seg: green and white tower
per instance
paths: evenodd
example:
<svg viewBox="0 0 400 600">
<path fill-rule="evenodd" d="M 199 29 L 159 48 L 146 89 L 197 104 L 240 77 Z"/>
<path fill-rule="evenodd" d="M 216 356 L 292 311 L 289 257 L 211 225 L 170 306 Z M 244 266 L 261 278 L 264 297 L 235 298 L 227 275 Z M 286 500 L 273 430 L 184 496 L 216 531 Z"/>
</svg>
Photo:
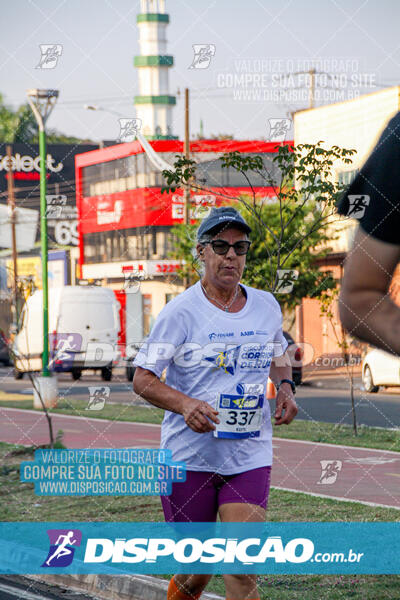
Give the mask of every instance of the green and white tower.
<svg viewBox="0 0 400 600">
<path fill-rule="evenodd" d="M 134 64 L 138 69 L 139 95 L 134 98 L 137 116 L 142 122 L 142 134 L 149 139 L 177 139 L 172 133 L 173 129 L 172 110 L 176 102 L 176 97 L 169 94 L 169 70 L 173 65 L 173 56 L 167 54 L 167 45 L 166 32 L 169 21 L 169 15 L 165 13 L 165 0 L 141 0 L 141 13 L 136 16 L 139 30 L 139 43 L 140 55 L 134 57 Z"/>
</svg>

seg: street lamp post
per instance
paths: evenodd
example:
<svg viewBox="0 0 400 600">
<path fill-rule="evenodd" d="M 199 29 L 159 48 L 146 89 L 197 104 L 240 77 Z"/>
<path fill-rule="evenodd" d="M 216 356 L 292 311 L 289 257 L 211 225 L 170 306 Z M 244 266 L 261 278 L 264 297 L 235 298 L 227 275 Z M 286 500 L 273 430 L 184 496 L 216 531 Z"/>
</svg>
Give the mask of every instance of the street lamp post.
<svg viewBox="0 0 400 600">
<path fill-rule="evenodd" d="M 137 139 L 138 139 L 150 161 L 153 165 L 158 171 L 169 170 L 173 171 L 175 167 L 168 163 L 157 154 L 150 145 L 145 137 L 141 134 L 139 130 L 136 130 L 135 134 Z M 118 112 L 111 109 L 106 109 L 100 106 L 86 104 L 84 107 L 86 110 L 97 111 L 105 112 L 120 117 L 124 117 L 124 115 Z"/>
<path fill-rule="evenodd" d="M 50 377 L 49 364 L 49 343 L 48 320 L 48 252 L 47 219 L 46 182 L 46 132 L 45 128 L 46 122 L 53 109 L 59 94 L 58 90 L 50 90 L 32 89 L 27 91 L 28 101 L 38 124 L 39 132 L 40 174 L 40 212 L 41 234 L 41 251 L 42 273 L 43 307 L 43 343 L 42 366 L 42 377 Z"/>
</svg>

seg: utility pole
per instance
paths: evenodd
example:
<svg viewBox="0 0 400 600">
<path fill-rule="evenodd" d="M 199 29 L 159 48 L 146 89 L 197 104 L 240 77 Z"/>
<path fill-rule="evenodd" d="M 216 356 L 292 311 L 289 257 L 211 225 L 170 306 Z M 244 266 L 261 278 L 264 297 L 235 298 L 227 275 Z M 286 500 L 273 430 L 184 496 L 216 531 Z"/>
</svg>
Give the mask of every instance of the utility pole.
<svg viewBox="0 0 400 600">
<path fill-rule="evenodd" d="M 185 87 L 185 125 L 184 148 L 184 155 L 187 160 L 190 156 L 190 141 L 189 118 L 189 89 Z M 190 225 L 190 184 L 188 181 L 184 186 L 184 221 L 185 225 Z M 189 277 L 187 274 L 184 278 L 184 284 L 186 288 L 189 286 Z"/>
<path fill-rule="evenodd" d="M 309 104 L 308 109 L 311 109 L 315 107 L 315 101 L 316 73 L 318 72 L 313 68 L 307 71 L 302 71 L 293 73 L 294 76 L 301 75 L 308 75 L 310 82 L 308 88 L 308 92 Z M 294 114 L 301 111 L 291 111 L 291 116 L 293 120 Z M 300 110 L 306 110 L 305 108 Z"/>
<path fill-rule="evenodd" d="M 315 98 L 315 80 L 316 70 L 311 68 L 308 72 L 310 76 L 309 98 L 309 109 L 310 109 L 314 108 Z"/>
<path fill-rule="evenodd" d="M 190 156 L 190 142 L 189 119 L 189 89 L 185 87 L 185 126 L 184 149 L 184 155 L 187 160 Z M 190 224 L 190 186 L 187 182 L 184 189 L 184 221 L 186 225 Z"/>
<path fill-rule="evenodd" d="M 38 125 L 39 133 L 40 177 L 40 206 L 41 240 L 42 278 L 43 300 L 43 342 L 42 365 L 42 376 L 46 378 L 51 376 L 49 368 L 49 334 L 48 330 L 49 322 L 48 295 L 48 246 L 47 229 L 46 166 L 46 131 L 45 126 L 48 118 L 53 109 L 59 94 L 58 90 L 48 90 L 32 89 L 27 91 L 28 100 Z"/>
<path fill-rule="evenodd" d="M 17 265 L 16 229 L 15 227 L 16 223 L 15 202 L 13 173 L 12 164 L 12 149 L 11 145 L 7 145 L 8 169 L 8 205 L 10 209 L 11 236 L 12 242 L 13 277 L 13 291 L 15 311 L 15 324 L 17 324 L 19 319 L 19 305 Z"/>
<path fill-rule="evenodd" d="M 47 225 L 46 170 L 46 133 L 44 128 L 39 127 L 39 142 L 40 164 L 40 208 L 41 230 L 41 246 L 42 268 L 43 311 L 43 344 L 42 367 L 42 375 L 46 377 L 50 375 L 48 364 L 49 362 L 49 335 L 48 328 L 49 324 L 48 307 L 48 248 Z"/>
</svg>

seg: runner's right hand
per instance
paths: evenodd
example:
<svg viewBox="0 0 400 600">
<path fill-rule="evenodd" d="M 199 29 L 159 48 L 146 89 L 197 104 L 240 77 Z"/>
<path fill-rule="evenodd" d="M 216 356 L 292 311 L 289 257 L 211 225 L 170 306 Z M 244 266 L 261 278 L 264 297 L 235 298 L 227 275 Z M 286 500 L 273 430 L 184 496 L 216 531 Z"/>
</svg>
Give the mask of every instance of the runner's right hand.
<svg viewBox="0 0 400 600">
<path fill-rule="evenodd" d="M 186 423 L 195 433 L 203 433 L 215 430 L 215 427 L 212 422 L 218 424 L 219 420 L 216 415 L 218 415 L 218 411 L 214 410 L 207 402 L 191 398 L 185 401 L 182 413 Z"/>
</svg>

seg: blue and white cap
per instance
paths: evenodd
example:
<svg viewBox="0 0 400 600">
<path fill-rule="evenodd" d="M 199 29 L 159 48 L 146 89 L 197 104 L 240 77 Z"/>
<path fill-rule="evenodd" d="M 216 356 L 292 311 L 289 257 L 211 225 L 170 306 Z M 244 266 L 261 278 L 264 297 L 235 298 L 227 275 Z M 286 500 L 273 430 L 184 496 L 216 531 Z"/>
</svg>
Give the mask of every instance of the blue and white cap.
<svg viewBox="0 0 400 600">
<path fill-rule="evenodd" d="M 215 229 L 215 233 L 219 230 L 223 229 L 227 224 L 231 224 L 247 233 L 251 233 L 251 229 L 242 216 L 237 210 L 232 207 L 220 207 L 218 208 L 213 208 L 207 218 L 203 220 L 198 230 L 197 237 L 199 240 L 205 233 L 210 233 Z"/>
</svg>

